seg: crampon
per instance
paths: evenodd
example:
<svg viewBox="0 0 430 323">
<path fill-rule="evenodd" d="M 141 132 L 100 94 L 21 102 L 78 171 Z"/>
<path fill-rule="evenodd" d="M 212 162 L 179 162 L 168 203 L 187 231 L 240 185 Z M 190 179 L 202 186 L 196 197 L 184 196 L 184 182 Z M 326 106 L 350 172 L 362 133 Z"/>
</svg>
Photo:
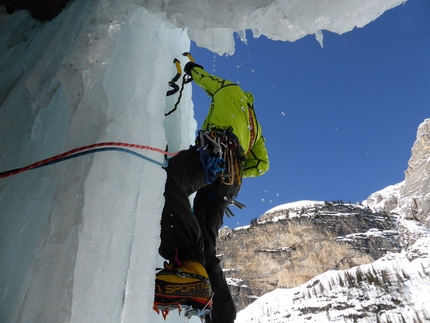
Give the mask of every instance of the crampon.
<svg viewBox="0 0 430 323">
<path fill-rule="evenodd" d="M 183 310 L 184 312 L 184 319 L 186 323 L 193 315 L 199 317 L 202 323 L 205 323 L 205 319 L 206 315 L 211 315 L 212 301 L 213 294 L 211 299 L 204 305 L 191 299 L 167 299 L 155 298 L 153 308 L 157 313 L 162 315 L 165 321 L 170 311 L 177 310 L 180 316 Z"/>
</svg>

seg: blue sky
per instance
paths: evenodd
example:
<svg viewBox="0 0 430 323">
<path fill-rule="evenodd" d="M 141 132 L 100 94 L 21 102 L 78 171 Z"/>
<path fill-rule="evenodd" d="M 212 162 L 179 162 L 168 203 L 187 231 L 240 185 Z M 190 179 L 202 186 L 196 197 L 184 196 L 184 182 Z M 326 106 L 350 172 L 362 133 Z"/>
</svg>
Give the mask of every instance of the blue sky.
<svg viewBox="0 0 430 323">
<path fill-rule="evenodd" d="M 249 224 L 251 219 L 280 204 L 306 199 L 315 200 L 338 200 L 360 202 L 376 191 L 403 180 L 419 124 L 430 116 L 430 2 L 426 0 L 409 0 L 404 4 L 386 12 L 374 22 L 340 36 L 323 30 L 324 48 L 320 47 L 313 34 L 293 43 L 267 40 L 264 36 L 253 39 L 251 32 L 247 33 L 248 44 L 242 43 L 237 36 L 235 54 L 231 56 L 219 56 L 192 43 L 191 51 L 197 63 L 203 65 L 207 71 L 239 83 L 244 89 L 254 93 L 257 116 L 262 126 L 272 166 L 267 174 L 258 178 L 245 179 L 238 200 L 248 206 L 242 210 L 232 208 L 236 216 L 230 219 L 225 218 L 225 224 L 232 228 Z M 205 118 L 210 101 L 204 92 L 193 83 L 193 97 L 196 120 L 200 126 Z"/>
</svg>

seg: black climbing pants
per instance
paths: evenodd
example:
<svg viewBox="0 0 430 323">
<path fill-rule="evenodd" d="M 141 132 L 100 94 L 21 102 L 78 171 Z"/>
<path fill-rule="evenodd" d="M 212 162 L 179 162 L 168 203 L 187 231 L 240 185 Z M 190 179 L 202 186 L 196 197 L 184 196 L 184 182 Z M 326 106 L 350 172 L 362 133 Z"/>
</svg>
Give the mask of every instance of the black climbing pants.
<svg viewBox="0 0 430 323">
<path fill-rule="evenodd" d="M 232 323 L 236 315 L 235 306 L 231 296 L 223 273 L 219 264 L 220 260 L 216 256 L 216 241 L 219 229 L 222 225 L 224 212 L 229 203 L 238 195 L 241 185 L 223 185 L 221 178 L 217 178 L 213 183 L 207 185 L 200 159 L 200 154 L 195 145 L 170 159 L 168 166 L 166 167 L 167 177 L 164 196 L 165 202 L 161 222 L 161 241 L 159 252 L 162 257 L 169 260 L 172 264 L 190 260 L 198 261 L 204 265 L 208 273 L 214 294 L 212 314 L 212 321 L 207 317 L 208 322 L 221 322 Z M 195 192 L 193 211 L 188 197 Z"/>
</svg>

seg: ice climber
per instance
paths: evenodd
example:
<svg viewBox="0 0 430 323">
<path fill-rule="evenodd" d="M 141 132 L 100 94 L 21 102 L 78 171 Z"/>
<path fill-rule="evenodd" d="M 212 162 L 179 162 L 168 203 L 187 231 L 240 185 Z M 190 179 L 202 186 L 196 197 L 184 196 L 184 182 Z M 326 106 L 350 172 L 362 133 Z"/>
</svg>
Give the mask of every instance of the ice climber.
<svg viewBox="0 0 430 323">
<path fill-rule="evenodd" d="M 253 107 L 254 98 L 251 93 L 243 91 L 240 86 L 232 82 L 207 73 L 201 66 L 193 62 L 188 62 L 183 71 L 210 96 L 212 100 L 208 114 L 196 140 L 195 145 L 173 157 L 166 168 L 167 176 L 165 187 L 165 202 L 161 222 L 161 241 L 159 252 L 162 257 L 168 260 L 163 269 L 156 274 L 155 293 L 155 302 L 179 302 L 185 300 L 200 308 L 210 303 L 213 294 L 211 315 L 207 315 L 206 322 L 233 323 L 236 316 L 236 309 L 216 254 L 216 241 L 219 229 L 223 223 L 223 216 L 228 205 L 232 203 L 239 193 L 242 178 L 259 176 L 265 173 L 269 167 L 268 155 L 261 129 Z M 197 191 L 192 209 L 189 200 L 189 196 Z"/>
</svg>

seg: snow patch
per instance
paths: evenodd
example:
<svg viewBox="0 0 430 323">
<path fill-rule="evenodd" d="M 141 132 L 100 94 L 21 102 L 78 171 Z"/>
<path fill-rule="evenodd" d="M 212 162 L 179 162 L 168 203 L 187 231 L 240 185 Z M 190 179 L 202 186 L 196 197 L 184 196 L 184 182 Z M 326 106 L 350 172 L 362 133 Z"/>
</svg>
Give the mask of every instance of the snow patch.
<svg viewBox="0 0 430 323">
<path fill-rule="evenodd" d="M 265 212 L 268 213 L 273 213 L 278 211 L 287 210 L 295 210 L 303 208 L 311 207 L 311 206 L 324 204 L 324 202 L 322 201 L 302 200 L 301 201 L 297 201 L 284 204 L 275 207 Z"/>
</svg>

